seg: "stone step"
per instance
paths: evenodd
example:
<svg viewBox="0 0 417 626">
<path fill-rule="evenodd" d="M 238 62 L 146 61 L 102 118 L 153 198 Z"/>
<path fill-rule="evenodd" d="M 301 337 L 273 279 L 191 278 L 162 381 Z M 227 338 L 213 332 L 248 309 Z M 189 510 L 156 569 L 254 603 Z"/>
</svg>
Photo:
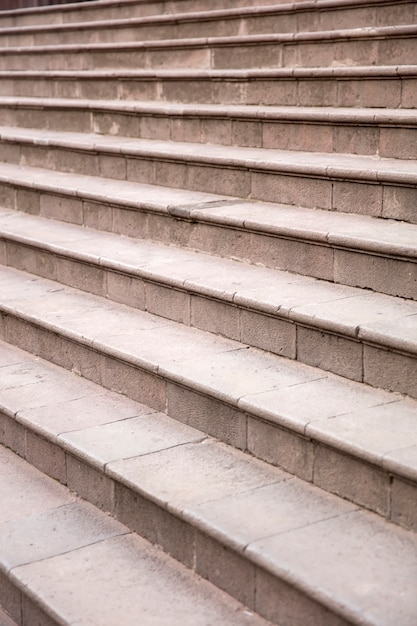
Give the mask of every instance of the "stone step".
<svg viewBox="0 0 417 626">
<path fill-rule="evenodd" d="M 296 274 L 247 265 L 194 252 L 105 233 L 0 209 L 0 241 L 2 248 L 1 259 L 4 264 L 153 313 L 172 320 L 241 341 L 252 346 L 331 371 L 347 378 L 372 384 L 415 395 L 415 384 L 417 348 L 417 303 L 300 276 Z M 389 383 L 386 370 L 389 363 Z"/>
<path fill-rule="evenodd" d="M 187 11 L 186 2 L 155 3 L 122 2 L 112 6 L 110 2 L 90 3 L 77 7 L 63 7 L 39 11 L 0 14 L 0 43 L 10 45 L 44 45 L 80 42 L 89 43 L 197 37 L 249 35 L 256 34 L 296 32 L 365 27 L 376 27 L 405 24 L 415 24 L 417 20 L 416 2 L 409 0 L 368 0 L 364 1 L 340 0 L 318 0 L 313 4 L 306 2 L 276 2 L 272 5 L 264 0 L 265 6 L 260 3 L 228 2 L 226 8 L 222 2 L 210 2 L 210 10 L 205 6 L 190 5 L 188 12 L 178 13 L 174 11 Z"/>
<path fill-rule="evenodd" d="M 74 492 L 117 518 L 123 524 L 159 546 L 188 567 L 277 624 L 303 626 L 314 617 L 317 624 L 336 625 L 413 626 L 417 611 L 414 580 L 417 563 L 417 535 L 267 464 L 204 435 L 204 433 L 73 375 L 2 343 L 2 430 L 5 442 L 28 461 L 72 490 L 68 497 L 62 486 L 41 478 L 44 493 L 49 486 L 49 497 L 42 497 L 33 481 L 37 473 L 15 457 L 10 468 L 12 453 L 3 449 L 2 493 L 16 501 L 16 490 L 23 490 L 20 508 L 4 507 L 0 562 L 14 588 L 36 583 L 38 600 L 52 597 L 41 590 L 43 581 L 50 579 L 43 568 L 48 559 L 55 556 L 55 540 L 51 541 L 51 528 L 60 529 L 55 535 L 62 551 L 67 554 L 95 541 L 106 542 L 106 530 L 121 526 L 75 499 Z M 396 420 L 395 440 L 399 446 L 402 427 L 409 446 L 412 425 L 417 407 L 394 416 L 391 405 L 384 406 Z M 73 540 L 79 526 L 90 528 L 81 512 L 88 511 L 90 519 L 104 519 L 83 543 Z M 68 570 L 55 561 L 46 569 L 54 580 L 59 570 L 58 589 L 68 577 Z M 82 591 L 72 587 L 78 610 L 86 614 Z M 107 584 L 115 583 L 123 569 L 119 564 L 114 576 L 104 567 Z M 21 532 L 12 529 L 6 513 L 18 519 Z M 401 516 L 414 500 L 403 495 Z M 54 511 L 50 524 L 44 519 L 45 505 Z M 136 571 L 142 560 L 135 550 L 132 567 Z M 115 550 L 108 566 L 122 557 Z M 92 622 L 96 624 L 120 623 L 114 619 Z M 49 552 L 38 546 L 44 536 Z M 355 416 L 362 425 L 367 412 Z M 395 494 L 396 480 L 393 476 L 392 489 Z M 86 571 L 84 558 L 79 567 Z M 128 529 L 123 527 L 120 534 L 128 534 Z M 393 500 L 393 513 L 399 503 Z M 92 553 L 90 568 L 96 562 Z M 10 476 L 14 477 L 11 493 Z"/>
<path fill-rule="evenodd" d="M 3 164 L 0 167 L 0 199 L 3 207 L 130 236 L 184 247 L 227 258 L 232 258 L 266 267 L 290 271 L 345 285 L 363 287 L 382 293 L 416 300 L 416 226 L 368 217 L 266 203 L 241 201 L 233 198 L 107 179 L 60 173 L 51 185 L 48 170 Z"/>
<path fill-rule="evenodd" d="M 54 170 L 185 189 L 267 201 L 342 212 L 355 212 L 376 217 L 398 217 L 402 220 L 417 192 L 417 173 L 413 161 L 359 155 L 322 153 L 173 142 L 82 133 L 58 132 L 35 129 L 0 127 L 1 159 L 8 163 L 44 167 Z M 406 200 L 406 204 L 398 206 L 400 198 Z"/>
<path fill-rule="evenodd" d="M 301 478 L 409 528 L 417 529 L 417 513 L 415 491 L 417 484 L 415 423 L 417 406 L 413 399 L 341 378 L 331 373 L 249 347 L 242 343 L 208 333 L 10 268 L 2 267 L 0 276 L 1 292 L 1 337 L 6 341 L 114 391 L 124 394 L 171 417 Z M 42 453 L 43 462 L 55 464 L 54 455 Z M 32 395 L 32 387 L 19 388 L 17 397 L 22 400 L 25 389 Z M 58 393 L 62 404 L 72 400 L 63 391 Z M 48 386 L 34 389 L 41 392 L 44 401 Z M 11 440 L 19 435 L 12 426 Z"/>
<path fill-rule="evenodd" d="M 417 115 L 414 109 L 370 109 L 323 107 L 284 107 L 241 105 L 190 105 L 173 103 L 60 99 L 9 97 L 0 97 L 0 126 L 105 134 L 150 139 L 197 142 L 271 149 L 286 149 L 308 151 L 314 146 L 315 151 L 358 154 L 405 159 L 417 159 Z"/>
<path fill-rule="evenodd" d="M 60 98 L 155 101 L 187 103 L 293 106 L 344 107 L 417 108 L 417 65 L 403 65 L 399 66 L 361 66 L 317 68 L 296 68 L 225 70 L 180 69 L 176 70 L 153 70 L 17 71 L 0 71 L 1 95 L 6 96 L 28 96 Z"/>
<path fill-rule="evenodd" d="M 194 38 L 115 43 L 100 43 L 59 45 L 14 47 L 10 46 L 0 48 L 0 70 L 30 70 L 37 71 L 107 69 L 137 69 L 168 68 L 221 69 L 342 66 L 378 65 L 387 66 L 404 64 L 417 56 L 417 26 L 413 25 L 296 33 Z"/>
<path fill-rule="evenodd" d="M 47 477 L 1 445 L 0 450 L 0 485 L 2 496 L 2 508 L 0 516 L 0 595 L 3 604 L 20 626 L 57 626 L 89 623 L 98 626 L 117 624 L 136 626 L 140 614 L 140 623 L 146 626 L 153 624 L 177 625 L 194 624 L 202 626 L 211 623 L 238 626 L 267 626 L 267 622 L 178 562 L 113 518 L 79 498 L 66 487 Z M 0 626 L 16 626 L 15 622 L 0 613 Z M 92 400 L 91 405 L 97 418 L 98 408 Z"/>
</svg>

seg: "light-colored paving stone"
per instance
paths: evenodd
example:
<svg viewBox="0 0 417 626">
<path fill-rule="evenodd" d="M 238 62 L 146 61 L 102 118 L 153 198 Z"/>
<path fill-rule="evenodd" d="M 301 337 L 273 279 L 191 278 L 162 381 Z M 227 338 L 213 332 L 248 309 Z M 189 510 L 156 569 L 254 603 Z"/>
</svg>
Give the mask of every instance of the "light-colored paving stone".
<svg viewBox="0 0 417 626">
<path fill-rule="evenodd" d="M 76 501 L 74 494 L 64 492 L 56 482 L 46 477 L 42 477 L 37 471 L 1 445 L 0 449 L 1 459 L 1 489 L 3 505 L 0 514 L 1 523 L 25 518 L 30 515 L 40 514 L 46 511 L 70 505 Z"/>
<path fill-rule="evenodd" d="M 25 624 L 42 623 L 100 624 L 108 626 L 121 620 L 127 624 L 136 624 L 139 613 L 143 624 L 202 624 L 213 623 L 236 624 L 267 624 L 261 619 L 143 540 L 129 532 L 129 529 L 89 504 L 75 499 L 66 488 L 49 479 L 10 452 L 1 447 L 0 466 L 2 474 L 10 472 L 16 477 L 24 477 L 24 482 L 14 482 L 12 490 L 7 491 L 2 484 L 3 518 L 1 522 L 0 559 L 2 574 L 1 596 L 20 620 L 22 615 Z M 26 513 L 16 518 L 16 497 L 27 500 Z M 13 606 L 10 595 L 4 594 L 6 581 L 16 598 L 24 597 Z M 1 612 L 2 626 L 9 626 L 15 623 Z M 59 494 L 59 499 L 51 500 L 51 494 Z M 27 497 L 31 491 L 33 495 L 33 502 Z"/>
<path fill-rule="evenodd" d="M 204 440 L 204 434 L 180 423 L 173 423 L 165 414 L 153 413 L 148 417 L 142 417 L 126 419 L 111 423 L 81 430 L 60 436 L 59 441 L 69 450 L 75 450 L 79 456 L 83 457 L 93 465 L 101 469 L 107 464 L 117 460 L 151 454 L 162 449 L 173 448 L 187 443 Z"/>
<path fill-rule="evenodd" d="M 417 607 L 417 601 L 415 593 L 416 555 L 415 534 L 397 534 L 396 529 L 380 527 L 379 520 L 366 513 L 354 512 L 255 543 L 246 550 L 262 563 L 267 563 L 278 572 L 285 572 L 289 579 L 295 582 L 302 568 L 306 573 L 302 586 L 312 589 L 317 598 L 325 594 L 331 605 L 338 606 L 342 614 L 351 611 L 359 622 L 370 623 L 398 624 L 399 620 L 405 626 L 414 624 Z M 337 575 L 333 567 L 349 554 L 349 565 L 345 568 L 337 567 Z M 390 606 L 386 604 L 388 594 L 391 599 Z M 368 584 L 363 584 L 363 576 L 368 579 Z M 320 559 L 316 558 L 319 550 Z M 397 562 L 400 557 L 401 567 Z"/>
</svg>

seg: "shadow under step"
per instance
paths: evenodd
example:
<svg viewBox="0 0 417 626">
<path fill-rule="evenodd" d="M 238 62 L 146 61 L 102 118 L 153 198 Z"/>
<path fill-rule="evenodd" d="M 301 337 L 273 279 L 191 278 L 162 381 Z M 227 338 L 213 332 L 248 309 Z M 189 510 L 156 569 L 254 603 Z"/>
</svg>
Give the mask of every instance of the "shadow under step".
<svg viewBox="0 0 417 626">
<path fill-rule="evenodd" d="M 4 344 L 1 351 L 2 391 L 7 441 L 22 441 L 19 454 L 97 506 L 113 514 L 127 529 L 80 502 L 58 485 L 40 477 L 40 489 L 49 490 L 48 500 L 34 490 L 37 473 L 2 448 L 6 466 L 3 491 L 10 492 L 10 464 L 14 463 L 13 497 L 15 502 L 16 483 L 28 493 L 20 509 L 31 508 L 32 517 L 26 522 L 6 522 L 5 545 L 0 551 L 13 584 L 28 584 L 38 590 L 37 597 L 44 601 L 52 591 L 41 587 L 41 580 L 54 584 L 61 559 L 68 564 L 57 583 L 64 588 L 74 557 L 78 574 L 70 577 L 70 588 L 79 582 L 79 570 L 87 571 L 82 547 L 88 545 L 87 554 L 93 561 L 97 551 L 89 545 L 98 541 L 102 549 L 113 535 L 127 535 L 130 528 L 159 546 L 187 566 L 277 624 L 303 626 L 308 620 L 327 625 L 394 625 L 400 618 L 402 626 L 412 626 L 417 613 L 413 573 L 417 567 L 417 536 L 265 464 L 147 408 L 102 388 Z M 121 574 L 120 560 L 124 542 L 115 541 L 118 549 L 102 557 L 109 559 L 108 567 L 99 566 L 112 584 Z M 235 606 L 237 624 L 259 622 Z M 134 548 L 134 563 L 127 570 L 135 579 L 142 560 Z M 10 534 L 20 547 L 10 555 Z M 77 531 L 80 525 L 88 536 L 80 543 Z M 131 547 L 144 544 L 130 536 L 126 544 Z M 49 528 L 60 528 L 52 543 Z M 176 575 L 193 585 L 186 573 Z M 114 576 L 108 576 L 113 563 L 117 563 Z M 220 601 L 215 609 L 226 611 Z M 59 402 L 53 388 L 59 389 Z M 104 582 L 99 574 L 100 591 Z"/>
<path fill-rule="evenodd" d="M 315 106 L 405 108 L 417 108 L 417 65 L 402 65 L 398 66 L 362 66 L 327 68 L 294 68 L 227 70 L 122 70 L 66 71 L 0 71 L 1 95 L 64 98 L 111 99 L 195 103 L 252 104 L 287 106 Z"/>
<path fill-rule="evenodd" d="M 267 626 L 268 622 L 257 616 L 240 604 L 133 532 L 127 527 L 86 502 L 79 500 L 75 494 L 47 477 L 5 448 L 0 446 L 0 486 L 3 508 L 0 520 L 0 595 L 3 605 L 20 626 L 52 626 L 87 623 L 104 626 L 117 623 L 132 626 L 137 624 L 138 614 L 144 626 L 156 623 L 173 625 L 196 624 L 203 626 L 209 623 L 238 626 Z M 7 618 L 3 620 L 0 612 L 1 626 L 17 626 Z"/>
<path fill-rule="evenodd" d="M 414 109 L 368 109 L 325 107 L 282 107 L 243 105 L 189 105 L 174 103 L 111 101 L 9 97 L 0 97 L 0 125 L 4 126 L 102 134 L 161 140 L 184 141 L 272 149 L 285 149 L 309 151 L 313 145 L 316 152 L 363 154 L 403 159 L 417 159 L 417 115 Z"/>
</svg>

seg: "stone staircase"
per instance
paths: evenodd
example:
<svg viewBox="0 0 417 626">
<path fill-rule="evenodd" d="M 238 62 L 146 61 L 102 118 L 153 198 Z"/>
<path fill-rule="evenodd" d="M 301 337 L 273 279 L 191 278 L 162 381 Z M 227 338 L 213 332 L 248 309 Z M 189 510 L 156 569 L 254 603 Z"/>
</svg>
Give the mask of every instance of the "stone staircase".
<svg viewBox="0 0 417 626">
<path fill-rule="evenodd" d="M 0 626 L 135 626 L 140 625 L 414 626 L 417 622 L 417 66 L 417 1 L 400 0 L 325 0 L 266 3 L 262 0 L 105 0 L 0 13 L 0 450 Z"/>
</svg>

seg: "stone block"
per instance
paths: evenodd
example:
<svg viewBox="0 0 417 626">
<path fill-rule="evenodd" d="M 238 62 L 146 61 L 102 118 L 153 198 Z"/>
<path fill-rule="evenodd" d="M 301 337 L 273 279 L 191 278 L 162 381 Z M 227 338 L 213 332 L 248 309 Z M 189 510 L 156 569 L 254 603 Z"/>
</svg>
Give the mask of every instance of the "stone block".
<svg viewBox="0 0 417 626">
<path fill-rule="evenodd" d="M 417 224 L 417 213 L 415 209 L 417 205 L 417 188 L 413 187 L 397 187 L 385 185 L 383 191 L 383 202 L 382 217 L 395 219 Z"/>
<path fill-rule="evenodd" d="M 114 513 L 114 484 L 113 480 L 102 472 L 95 469 L 72 455 L 67 453 L 66 455 L 67 483 L 68 488 L 77 493 L 80 497 L 85 499 L 95 506 L 110 513 Z"/>
<path fill-rule="evenodd" d="M 25 457 L 25 431 L 24 427 L 11 417 L 0 411 L 0 442 L 4 445 L 12 450 L 21 457 Z"/>
<path fill-rule="evenodd" d="M 417 299 L 417 267 L 416 263 L 374 255 L 369 255 L 337 249 L 335 253 L 335 281 L 342 284 L 367 288 L 381 293 L 413 299 Z"/>
<path fill-rule="evenodd" d="M 201 125 L 201 134 L 196 137 L 193 141 L 196 141 L 199 136 L 201 143 L 209 143 L 225 145 L 232 145 L 232 121 L 229 119 L 222 119 L 202 118 L 200 123 Z"/>
<path fill-rule="evenodd" d="M 218 401 L 191 390 L 172 383 L 167 383 L 167 412 L 170 416 L 219 439 L 237 448 L 246 449 L 246 417 L 242 412 Z"/>
<path fill-rule="evenodd" d="M 127 174 L 127 170 L 126 159 L 119 155 L 117 156 L 101 154 L 99 157 L 99 172 L 102 177 L 115 179 L 122 180 L 126 180 Z"/>
<path fill-rule="evenodd" d="M 88 227 L 106 231 L 111 231 L 113 222 L 113 208 L 107 204 L 96 202 L 90 202 L 82 201 L 83 224 Z"/>
<path fill-rule="evenodd" d="M 384 129 L 379 130 L 378 128 L 362 125 L 360 127 L 353 125 L 334 125 L 333 130 L 334 151 L 340 153 L 346 153 L 362 155 L 373 155 L 380 154 L 380 134 Z M 384 156 L 393 156 L 395 155 L 387 154 Z"/>
<path fill-rule="evenodd" d="M 390 477 L 382 470 L 361 460 L 321 445 L 316 445 L 314 459 L 314 471 L 313 482 L 322 488 L 385 516 L 389 516 Z"/>
<path fill-rule="evenodd" d="M 263 124 L 259 121 L 232 119 L 231 124 L 231 144 L 245 147 L 262 147 L 263 141 Z"/>
<path fill-rule="evenodd" d="M 197 573 L 234 597 L 248 607 L 253 609 L 255 605 L 255 566 L 243 556 L 221 544 L 205 534 L 197 532 L 195 537 L 196 551 L 196 558 L 195 569 Z"/>
<path fill-rule="evenodd" d="M 191 295 L 191 325 L 204 330 L 225 336 L 229 338 L 238 340 L 240 336 L 239 321 L 239 309 L 231 304 L 224 304 L 213 299 Z"/>
<path fill-rule="evenodd" d="M 260 568 L 256 569 L 256 597 L 255 610 L 261 615 L 272 622 L 281 626 L 292 626 L 296 624 L 307 624 L 311 626 L 349 626 L 349 622 L 341 618 L 314 599 L 292 585 Z"/>
<path fill-rule="evenodd" d="M 155 169 L 158 164 L 155 161 L 136 158 L 127 158 L 126 161 L 127 166 L 126 175 L 127 180 L 137 182 L 147 183 L 151 184 L 155 182 Z"/>
<path fill-rule="evenodd" d="M 249 80 L 244 86 L 245 90 L 245 104 L 264 105 L 294 106 L 298 104 L 297 84 L 296 80 L 283 78 L 277 79 L 272 78 L 254 79 Z M 241 102 L 242 98 L 236 101 Z"/>
<path fill-rule="evenodd" d="M 391 490 L 391 518 L 394 522 L 412 530 L 417 531 L 417 510 L 416 485 L 410 482 L 404 481 L 399 478 L 394 476 L 392 481 Z"/>
<path fill-rule="evenodd" d="M 5 208 L 14 209 L 16 205 L 15 200 L 17 194 L 17 190 L 11 185 L 1 182 L 0 183 L 0 205 Z"/>
<path fill-rule="evenodd" d="M 417 378 L 416 359 L 413 357 L 367 345 L 364 345 L 364 366 L 363 381 L 375 387 L 380 387 L 392 391 L 397 391 L 404 394 L 408 394 L 413 397 L 417 398 L 417 389 L 416 382 Z"/>
<path fill-rule="evenodd" d="M 106 272 L 107 280 L 107 291 L 106 296 L 112 300 L 141 310 L 145 310 L 145 283 L 142 279 L 129 276 L 125 274 L 121 274 L 109 271 Z"/>
<path fill-rule="evenodd" d="M 333 249 L 328 246 L 313 244 L 295 239 L 287 239 L 269 236 L 257 233 L 251 234 L 252 244 L 250 248 L 251 256 L 250 260 L 254 263 L 259 263 L 271 268 L 286 270 L 326 280 L 333 280 L 333 257 L 334 253 Z"/>
<path fill-rule="evenodd" d="M 412 77 L 402 77 L 401 84 L 402 82 L 402 91 L 401 106 L 404 108 L 417 108 L 417 82 L 416 78 Z"/>
<path fill-rule="evenodd" d="M 363 348 L 361 343 L 319 330 L 298 326 L 297 329 L 297 360 L 302 362 L 335 373 L 355 381 L 362 381 L 362 352 Z"/>
<path fill-rule="evenodd" d="M 165 389 L 166 385 L 165 381 L 157 376 L 137 367 L 110 357 L 103 356 L 101 364 L 101 380 L 103 385 L 108 388 L 128 396 L 132 399 L 143 403 L 159 411 L 165 412 Z"/>
<path fill-rule="evenodd" d="M 379 152 L 380 156 L 403 159 L 417 158 L 417 129 L 413 128 L 389 127 L 381 127 L 380 130 Z"/>
<path fill-rule="evenodd" d="M 43 626 L 56 626 L 56 620 L 50 616 L 37 604 L 33 600 L 24 594 L 22 597 L 22 626 L 42 625 Z"/>
<path fill-rule="evenodd" d="M 173 141 L 194 142 L 201 140 L 201 118 L 174 117 L 171 121 L 171 138 Z"/>
<path fill-rule="evenodd" d="M 151 313 L 155 314 L 186 325 L 190 325 L 191 321 L 191 311 L 190 296 L 188 293 L 153 283 L 146 283 L 146 310 Z"/>
<path fill-rule="evenodd" d="M 350 213 L 356 213 L 378 217 L 382 215 L 382 186 L 365 183 L 344 182 L 335 180 L 333 183 L 333 191 L 332 208 L 335 210 Z"/>
<path fill-rule="evenodd" d="M 40 208 L 39 213 L 41 216 L 75 224 L 83 225 L 83 204 L 80 198 L 68 197 L 42 193 L 40 196 Z"/>
<path fill-rule="evenodd" d="M 262 147 L 274 149 L 303 150 L 311 150 L 312 145 L 317 152 L 333 152 L 333 130 L 329 125 L 297 123 L 298 122 L 269 122 L 265 121 L 262 126 L 262 136 L 263 138 Z"/>
<path fill-rule="evenodd" d="M 57 271 L 56 267 L 57 263 L 57 258 L 52 254 L 43 250 L 8 241 L 7 244 L 7 260 L 8 264 L 20 270 L 24 270 L 33 274 L 54 280 L 56 277 Z"/>
<path fill-rule="evenodd" d="M 106 292 L 106 273 L 104 269 L 95 265 L 77 261 L 66 258 L 59 258 L 57 265 L 57 280 L 62 283 L 97 295 L 104 296 Z"/>
<path fill-rule="evenodd" d="M 334 106 L 337 100 L 338 86 L 336 81 L 318 78 L 317 79 L 299 78 L 297 82 L 297 104 L 300 106 Z"/>
<path fill-rule="evenodd" d="M 248 451 L 258 458 L 277 466 L 305 480 L 311 481 L 313 476 L 313 459 L 314 455 L 312 442 L 308 439 L 276 425 L 265 422 L 257 418 L 248 417 L 248 440 L 247 447 Z"/>
<path fill-rule="evenodd" d="M 25 456 L 27 461 L 44 473 L 66 485 L 66 463 L 64 451 L 57 445 L 29 430 L 26 431 L 26 452 Z"/>
<path fill-rule="evenodd" d="M 263 172 L 258 171 L 252 172 L 251 179 L 251 197 L 268 201 L 314 208 L 330 209 L 332 198 L 332 186 L 331 181 L 282 174 L 274 172 Z"/>
<path fill-rule="evenodd" d="M 18 625 L 22 624 L 22 594 L 19 588 L 14 585 L 2 571 L 0 571 L 0 606 L 7 611 L 7 612 Z M 30 626 L 27 624 L 23 626 Z"/>
<path fill-rule="evenodd" d="M 135 136 L 145 139 L 170 141 L 171 137 L 171 128 L 172 122 L 169 116 L 147 115 L 143 114 L 139 120 L 138 125 L 138 130 L 136 136 L 130 130 L 129 134 L 123 133 L 127 136 Z"/>
<path fill-rule="evenodd" d="M 115 490 L 115 514 L 119 520 L 150 542 L 159 546 L 165 551 L 191 569 L 194 562 L 194 528 L 187 523 L 157 504 L 116 481 Z"/>
<path fill-rule="evenodd" d="M 16 188 L 15 205 L 17 210 L 25 212 L 34 215 L 40 215 L 40 199 L 39 192 L 30 190 L 23 188 Z M 10 208 L 13 208 L 13 205 L 9 203 Z"/>
<path fill-rule="evenodd" d="M 385 79 L 371 78 L 357 79 L 351 78 L 348 80 L 344 78 L 337 83 L 337 95 L 332 105 L 352 107 L 372 107 L 397 108 L 401 106 L 402 97 L 401 79 L 394 77 Z"/>
<path fill-rule="evenodd" d="M 244 343 L 283 356 L 293 359 L 296 357 L 296 328 L 295 324 L 278 318 L 265 315 L 249 310 L 242 309 L 240 312 L 240 340 Z"/>
</svg>

